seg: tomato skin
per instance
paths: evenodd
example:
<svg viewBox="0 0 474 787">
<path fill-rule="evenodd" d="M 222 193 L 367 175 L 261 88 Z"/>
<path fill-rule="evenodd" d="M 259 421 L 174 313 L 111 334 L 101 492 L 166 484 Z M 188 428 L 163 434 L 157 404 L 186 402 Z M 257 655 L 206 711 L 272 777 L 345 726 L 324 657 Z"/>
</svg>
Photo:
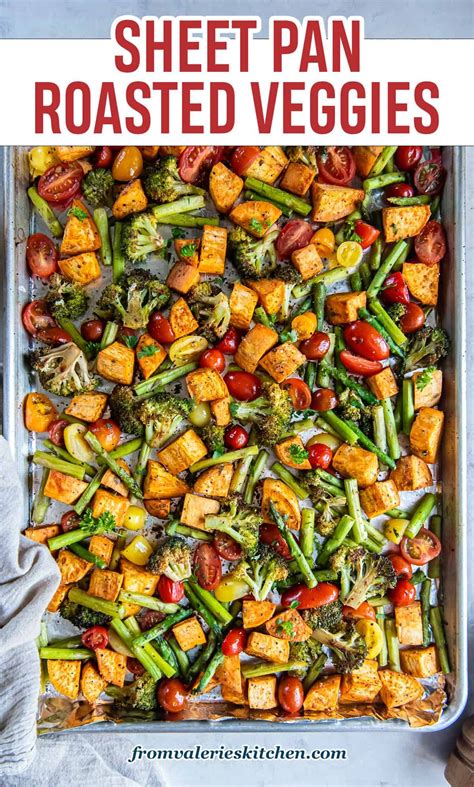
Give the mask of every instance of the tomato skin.
<svg viewBox="0 0 474 787">
<path fill-rule="evenodd" d="M 396 587 L 388 591 L 387 595 L 391 603 L 396 607 L 407 606 L 411 604 L 416 598 L 416 590 L 413 584 L 407 578 L 402 578 L 398 580 Z"/>
<path fill-rule="evenodd" d="M 238 348 L 240 341 L 240 335 L 236 328 L 230 327 L 226 332 L 223 337 L 217 345 L 215 349 L 217 349 L 225 355 L 234 355 Z"/>
<path fill-rule="evenodd" d="M 222 567 L 220 559 L 216 549 L 212 544 L 205 542 L 199 545 L 194 553 L 193 560 L 193 564 L 196 577 L 199 584 L 203 589 L 210 591 L 214 590 L 219 584 L 222 577 Z"/>
<path fill-rule="evenodd" d="M 350 372 L 359 376 L 370 376 L 381 371 L 383 367 L 381 363 L 377 361 L 371 360 L 356 356 L 346 350 L 340 351 L 340 359 L 346 369 Z"/>
<path fill-rule="evenodd" d="M 199 179 L 202 170 L 208 159 L 215 156 L 216 150 L 215 146 L 187 146 L 180 156 L 178 163 L 178 167 L 180 176 L 183 181 L 189 183 L 196 183 Z"/>
<path fill-rule="evenodd" d="M 96 148 L 93 155 L 93 160 L 95 168 L 109 168 L 112 163 L 113 157 L 111 148 L 108 146 L 101 146 Z"/>
<path fill-rule="evenodd" d="M 417 190 L 420 194 L 426 194 L 434 196 L 440 193 L 443 187 L 446 173 L 440 162 L 432 161 L 425 161 L 419 163 L 414 174 L 414 183 Z"/>
<path fill-rule="evenodd" d="M 234 371 L 228 373 L 223 377 L 230 394 L 239 401 L 253 401 L 261 394 L 261 381 L 257 376 L 248 372 Z"/>
<path fill-rule="evenodd" d="M 440 222 L 433 220 L 428 222 L 418 236 L 415 237 L 414 244 L 415 253 L 419 261 L 427 265 L 434 265 L 442 260 L 446 252 L 446 235 L 443 227 Z"/>
<path fill-rule="evenodd" d="M 160 706 L 166 711 L 170 713 L 176 713 L 181 711 L 186 707 L 187 701 L 187 691 L 182 681 L 177 678 L 165 678 L 160 681 L 157 690 L 157 700 Z"/>
<path fill-rule="evenodd" d="M 94 342 L 98 342 L 101 340 L 104 330 L 105 326 L 105 322 L 100 319 L 92 319 L 84 322 L 81 326 L 81 334 L 86 341 Z"/>
<path fill-rule="evenodd" d="M 137 677 L 143 675 L 145 670 L 141 663 L 135 658 L 131 657 L 127 657 L 126 664 L 127 670 Z"/>
<path fill-rule="evenodd" d="M 410 562 L 406 559 L 400 554 L 395 552 L 388 554 L 388 557 L 391 562 L 397 576 L 398 577 L 402 577 L 407 579 L 411 578 L 413 573 L 412 568 Z"/>
<path fill-rule="evenodd" d="M 174 342 L 176 338 L 170 324 L 169 320 L 159 312 L 154 312 L 151 316 L 148 325 L 148 332 L 156 342 L 167 344 Z"/>
<path fill-rule="evenodd" d="M 404 278 L 401 272 L 394 272 L 386 278 L 382 286 L 381 295 L 382 300 L 387 304 L 401 303 L 407 305 L 410 301 L 410 294 Z"/>
<path fill-rule="evenodd" d="M 334 409 L 338 405 L 338 400 L 337 396 L 332 389 L 320 388 L 313 392 L 311 400 L 311 407 L 313 410 L 322 412 Z"/>
<path fill-rule="evenodd" d="M 145 631 L 149 630 L 161 622 L 164 618 L 165 614 L 161 612 L 147 609 L 147 610 L 141 612 L 140 616 L 137 619 L 141 630 Z"/>
<path fill-rule="evenodd" d="M 32 274 L 40 278 L 45 279 L 50 277 L 57 270 L 58 252 L 57 248 L 51 239 L 42 233 L 33 233 L 28 239 L 26 249 L 26 260 L 29 268 Z"/>
<path fill-rule="evenodd" d="M 276 241 L 276 249 L 279 260 L 289 259 L 294 251 L 298 250 L 309 244 L 313 235 L 313 230 L 310 224 L 302 219 L 290 219 L 284 226 L 280 232 Z"/>
<path fill-rule="evenodd" d="M 360 238 L 359 242 L 362 247 L 362 249 L 366 249 L 370 247 L 380 235 L 380 231 L 376 228 L 369 224 L 363 221 L 357 220 L 354 227 L 356 233 Z"/>
<path fill-rule="evenodd" d="M 64 446 L 64 430 L 68 424 L 68 422 L 61 419 L 57 419 L 51 423 L 48 430 L 49 432 L 49 438 L 53 444 L 59 447 Z"/>
<path fill-rule="evenodd" d="M 157 585 L 158 595 L 163 602 L 170 603 L 177 603 L 185 597 L 183 582 L 173 581 L 164 575 L 161 575 Z"/>
<path fill-rule="evenodd" d="M 58 327 L 49 327 L 47 328 L 41 329 L 36 332 L 35 337 L 37 340 L 49 345 L 57 346 L 71 342 L 71 336 L 64 330 Z"/>
<path fill-rule="evenodd" d="M 229 631 L 222 642 L 222 651 L 225 656 L 239 655 L 245 648 L 247 637 L 245 630 L 241 628 L 234 628 Z"/>
<path fill-rule="evenodd" d="M 97 625 L 90 628 L 81 634 L 81 639 L 84 647 L 94 650 L 98 648 L 104 648 L 108 645 L 109 639 L 108 631 L 105 627 Z"/>
<path fill-rule="evenodd" d="M 281 597 L 281 603 L 283 607 L 291 607 L 293 603 L 298 611 L 306 609 L 317 608 L 333 602 L 337 600 L 339 596 L 339 590 L 337 586 L 331 583 L 325 582 L 319 582 L 317 586 L 313 588 L 309 588 L 304 584 L 299 584 L 285 590 Z M 297 607 L 295 602 L 298 602 Z"/>
<path fill-rule="evenodd" d="M 410 184 L 404 183 L 395 183 L 385 188 L 384 195 L 387 198 L 402 198 L 413 197 L 415 193 L 414 188 Z"/>
<path fill-rule="evenodd" d="M 80 188 L 84 172 L 81 166 L 75 163 L 60 163 L 55 165 L 46 171 L 39 179 L 37 189 L 40 196 L 48 202 L 56 205 L 66 202 L 76 195 Z"/>
<path fill-rule="evenodd" d="M 225 366 L 225 359 L 224 355 L 220 350 L 213 348 L 204 351 L 201 355 L 199 359 L 199 366 L 203 368 L 209 368 L 214 370 L 220 373 L 224 370 Z"/>
<path fill-rule="evenodd" d="M 94 434 L 106 451 L 111 451 L 115 449 L 119 442 L 121 434 L 119 426 L 111 419 L 101 418 L 96 421 L 89 426 L 90 431 Z"/>
<path fill-rule="evenodd" d="M 345 326 L 344 333 L 344 340 L 348 347 L 355 353 L 361 356 L 365 359 L 375 361 L 380 361 L 388 359 L 390 355 L 390 350 L 388 345 L 385 340 L 377 330 L 369 323 L 363 320 L 357 320 Z"/>
<path fill-rule="evenodd" d="M 22 318 L 23 324 L 28 333 L 34 336 L 36 335 L 37 331 L 56 326 L 55 320 L 53 318 L 49 313 L 46 301 L 42 300 L 34 300 L 25 306 L 22 313 Z"/>
<path fill-rule="evenodd" d="M 224 434 L 224 445 L 231 450 L 237 450 L 243 448 L 247 445 L 249 438 L 247 431 L 241 425 L 235 425 L 227 428 Z"/>
<path fill-rule="evenodd" d="M 294 714 L 298 713 L 302 708 L 304 700 L 304 691 L 302 682 L 299 678 L 289 675 L 283 675 L 280 679 L 278 686 L 278 700 L 280 705 L 287 713 Z"/>
<path fill-rule="evenodd" d="M 400 327 L 405 334 L 410 334 L 415 332 L 420 329 L 424 325 L 426 318 L 424 311 L 419 305 L 413 302 L 411 302 L 406 305 L 406 312 L 400 319 Z"/>
<path fill-rule="evenodd" d="M 410 539 L 405 536 L 402 540 L 400 546 L 400 552 L 402 557 L 411 564 L 419 566 L 424 565 L 439 555 L 441 551 L 441 544 L 437 536 L 426 528 L 422 528 L 414 538 Z"/>
<path fill-rule="evenodd" d="M 143 171 L 143 160 L 141 152 L 137 146 L 124 146 L 117 155 L 113 163 L 112 170 L 112 175 L 116 181 L 127 182 L 134 178 L 139 177 Z"/>
<path fill-rule="evenodd" d="M 321 360 L 327 353 L 330 347 L 330 340 L 328 334 L 321 331 L 316 331 L 310 338 L 301 342 L 298 349 L 305 355 L 308 360 Z"/>
<path fill-rule="evenodd" d="M 68 532 L 77 528 L 79 525 L 81 518 L 77 513 L 72 510 L 64 513 L 61 518 L 60 523 L 63 532 Z"/>
<path fill-rule="evenodd" d="M 260 148 L 257 146 L 240 146 L 235 149 L 232 155 L 230 163 L 233 171 L 240 176 L 245 176 L 247 171 L 260 154 Z"/>
<path fill-rule="evenodd" d="M 291 560 L 291 554 L 288 545 L 276 525 L 269 523 L 265 523 L 260 526 L 259 536 L 260 534 L 260 543 L 272 546 L 275 551 L 282 557 L 287 560 Z"/>
<path fill-rule="evenodd" d="M 395 161 L 397 168 L 403 171 L 411 171 L 415 169 L 422 156 L 423 150 L 422 146 L 399 146 L 395 153 Z"/>
<path fill-rule="evenodd" d="M 325 444 L 316 442 L 309 446 L 308 447 L 308 459 L 312 468 L 317 468 L 328 469 L 332 461 L 333 453 L 331 449 Z"/>
<path fill-rule="evenodd" d="M 343 186 L 348 184 L 353 178 L 355 174 L 356 168 L 355 160 L 349 148 L 345 146 L 328 146 L 324 155 L 320 154 L 317 155 L 318 171 L 318 179 L 324 183 Z"/>
<path fill-rule="evenodd" d="M 296 410 L 304 410 L 309 408 L 311 403 L 311 392 L 307 384 L 302 380 L 298 378 L 289 378 L 280 386 L 287 391 L 291 399 L 293 408 Z"/>
<path fill-rule="evenodd" d="M 240 560 L 242 554 L 242 550 L 240 545 L 235 541 L 228 534 L 217 531 L 214 534 L 213 544 L 218 554 L 222 559 L 230 561 Z"/>
<path fill-rule="evenodd" d="M 356 608 L 344 605 L 342 609 L 342 614 L 345 620 L 357 621 L 362 619 L 366 619 L 376 621 L 376 614 L 375 610 L 368 602 L 364 601 Z"/>
</svg>

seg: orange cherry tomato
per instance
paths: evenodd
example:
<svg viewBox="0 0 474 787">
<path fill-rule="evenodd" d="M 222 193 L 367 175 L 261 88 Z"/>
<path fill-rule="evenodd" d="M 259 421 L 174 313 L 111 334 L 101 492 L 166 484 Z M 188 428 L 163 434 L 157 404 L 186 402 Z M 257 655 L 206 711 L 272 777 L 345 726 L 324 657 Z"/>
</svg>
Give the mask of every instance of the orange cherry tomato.
<svg viewBox="0 0 474 787">
<path fill-rule="evenodd" d="M 27 395 L 25 402 L 25 412 L 24 410 L 25 426 L 29 431 L 42 433 L 48 431 L 51 423 L 55 420 L 57 412 L 56 408 L 48 397 L 43 393 L 33 392 Z"/>
<path fill-rule="evenodd" d="M 126 182 L 141 175 L 143 171 L 143 157 L 138 147 L 132 146 L 125 146 L 119 152 L 114 161 L 112 168 L 112 174 L 115 180 Z"/>
<path fill-rule="evenodd" d="M 120 439 L 121 433 L 119 426 L 111 419 L 107 419 L 103 418 L 98 420 L 90 425 L 90 430 L 97 438 L 104 449 L 108 452 L 114 450 L 118 444 Z"/>
<path fill-rule="evenodd" d="M 362 619 L 366 619 L 376 621 L 376 615 L 375 610 L 368 602 L 364 601 L 356 609 L 346 605 L 343 606 L 342 613 L 345 620 L 357 621 Z"/>
</svg>

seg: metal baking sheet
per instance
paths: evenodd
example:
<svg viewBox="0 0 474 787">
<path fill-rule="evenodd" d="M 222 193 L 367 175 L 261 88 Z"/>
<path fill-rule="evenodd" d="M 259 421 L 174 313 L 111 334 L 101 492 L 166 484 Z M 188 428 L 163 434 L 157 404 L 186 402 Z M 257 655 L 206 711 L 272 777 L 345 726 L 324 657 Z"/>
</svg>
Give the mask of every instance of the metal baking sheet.
<svg viewBox="0 0 474 787">
<path fill-rule="evenodd" d="M 464 148 L 443 148 L 443 157 L 448 173 L 442 203 L 443 220 L 448 234 L 448 253 L 443 263 L 441 293 L 439 307 L 441 322 L 452 338 L 451 352 L 444 365 L 443 409 L 446 415 L 445 431 L 440 460 L 440 476 L 442 483 L 444 605 L 448 645 L 453 671 L 447 682 L 448 704 L 437 723 L 415 731 L 436 731 L 446 728 L 460 716 L 467 698 L 467 601 L 466 431 L 465 392 L 466 377 L 465 342 L 465 266 Z M 4 433 L 10 445 L 25 493 L 22 501 L 24 521 L 28 522 L 31 495 L 37 481 L 27 459 L 35 449 L 35 436 L 26 432 L 23 423 L 22 404 L 24 396 L 32 389 L 33 379 L 26 357 L 29 348 L 27 335 L 21 323 L 21 309 L 31 297 L 32 283 L 25 264 L 26 239 L 33 228 L 33 220 L 26 192 L 29 181 L 26 148 L 4 148 L 5 272 L 4 358 L 3 423 Z M 218 728 L 223 731 L 250 732 L 275 730 L 275 722 L 279 731 L 340 731 L 412 730 L 406 723 L 396 719 L 382 720 L 362 716 L 354 719 L 326 720 L 297 719 L 288 723 L 253 719 L 154 721 L 121 724 L 119 728 L 110 723 L 88 724 L 82 731 L 114 731 L 131 729 L 144 732 L 214 731 Z"/>
</svg>

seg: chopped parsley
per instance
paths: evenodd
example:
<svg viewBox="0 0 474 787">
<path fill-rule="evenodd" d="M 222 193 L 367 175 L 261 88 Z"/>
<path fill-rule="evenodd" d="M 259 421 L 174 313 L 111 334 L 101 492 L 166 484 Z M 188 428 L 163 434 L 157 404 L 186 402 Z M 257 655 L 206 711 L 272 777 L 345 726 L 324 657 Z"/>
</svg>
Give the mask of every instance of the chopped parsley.
<svg viewBox="0 0 474 787">
<path fill-rule="evenodd" d="M 362 239 L 355 230 L 355 224 L 358 219 L 348 219 L 345 223 L 343 229 L 343 236 L 345 241 L 354 241 L 360 243 Z"/>
<path fill-rule="evenodd" d="M 186 257 L 192 257 L 195 253 L 196 252 L 196 248 L 195 244 L 191 243 L 189 243 L 181 248 L 180 253 L 181 256 Z"/>
<path fill-rule="evenodd" d="M 429 366 L 418 375 L 416 381 L 416 386 L 417 390 L 422 391 L 431 383 L 433 377 L 433 373 L 436 371 L 436 367 L 432 366 Z"/>
<path fill-rule="evenodd" d="M 148 357 L 155 355 L 158 351 L 158 347 L 154 345 L 150 344 L 149 344 L 140 349 L 137 353 L 137 357 L 139 358 Z"/>
<path fill-rule="evenodd" d="M 301 464 L 308 459 L 308 451 L 300 445 L 296 443 L 292 443 L 289 449 L 289 453 L 292 460 L 297 464 Z"/>
<path fill-rule="evenodd" d="M 263 226 L 261 222 L 255 218 L 252 218 L 249 223 L 249 227 L 257 232 L 262 232 L 263 230 Z"/>
<path fill-rule="evenodd" d="M 71 208 L 68 212 L 68 216 L 73 216 L 77 218 L 78 220 L 83 221 L 83 220 L 88 218 L 88 213 L 80 208 L 76 206 Z"/>
<path fill-rule="evenodd" d="M 173 227 L 171 231 L 172 238 L 175 239 L 181 239 L 186 237 L 185 232 L 182 228 L 178 227 Z"/>
<path fill-rule="evenodd" d="M 128 348 L 133 349 L 135 348 L 138 342 L 138 337 L 133 335 L 125 335 L 121 338 L 123 342 Z"/>
<path fill-rule="evenodd" d="M 289 637 L 293 637 L 295 633 L 293 621 L 289 620 L 281 620 L 281 619 L 277 621 L 277 629 L 278 633 L 282 633 Z"/>
</svg>

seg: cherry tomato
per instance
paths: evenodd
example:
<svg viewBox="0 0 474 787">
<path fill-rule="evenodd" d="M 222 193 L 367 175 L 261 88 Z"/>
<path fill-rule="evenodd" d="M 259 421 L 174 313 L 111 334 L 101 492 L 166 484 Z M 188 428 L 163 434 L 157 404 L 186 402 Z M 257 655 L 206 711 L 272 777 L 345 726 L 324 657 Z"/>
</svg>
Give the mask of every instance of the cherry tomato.
<svg viewBox="0 0 474 787">
<path fill-rule="evenodd" d="M 53 346 L 57 346 L 71 342 L 71 335 L 66 331 L 58 327 L 49 327 L 37 331 L 35 337 L 42 342 Z"/>
<path fill-rule="evenodd" d="M 224 355 L 220 350 L 213 348 L 204 351 L 201 355 L 199 359 L 199 366 L 203 368 L 209 368 L 214 370 L 220 373 L 224 370 L 225 366 L 225 359 Z"/>
<path fill-rule="evenodd" d="M 92 342 L 98 342 L 101 340 L 104 330 L 105 326 L 105 322 L 100 319 L 91 319 L 84 322 L 81 326 L 81 334 L 83 338 L 87 341 Z"/>
<path fill-rule="evenodd" d="M 296 677 L 288 675 L 283 675 L 280 679 L 278 685 L 278 700 L 280 705 L 286 713 L 294 714 L 298 713 L 302 708 L 304 700 L 304 692 L 303 685 L 300 679 Z"/>
<path fill-rule="evenodd" d="M 77 513 L 72 510 L 66 512 L 62 515 L 60 523 L 63 532 L 68 532 L 75 529 L 79 527 L 79 525 L 81 518 Z"/>
<path fill-rule="evenodd" d="M 347 184 L 353 179 L 356 170 L 356 166 L 354 158 L 349 148 L 344 146 L 328 146 L 323 153 L 317 155 L 317 159 L 319 175 L 319 179 L 325 183 L 342 186 Z"/>
<path fill-rule="evenodd" d="M 400 554 L 396 552 L 388 554 L 388 557 L 391 562 L 397 576 L 398 577 L 403 577 L 409 580 L 412 576 L 412 568 L 409 561 Z"/>
<path fill-rule="evenodd" d="M 261 153 L 259 146 L 241 146 L 236 148 L 231 157 L 231 168 L 238 176 L 245 176 L 248 170 Z"/>
<path fill-rule="evenodd" d="M 53 444 L 59 447 L 64 446 L 64 430 L 68 424 L 67 420 L 58 419 L 51 422 L 48 430 L 49 434 L 49 438 Z"/>
<path fill-rule="evenodd" d="M 26 260 L 29 268 L 32 274 L 42 279 L 49 278 L 57 269 L 58 251 L 52 240 L 42 233 L 36 233 L 28 237 L 26 249 Z"/>
<path fill-rule="evenodd" d="M 222 651 L 225 656 L 239 655 L 245 648 L 247 637 L 245 630 L 241 628 L 234 628 L 229 631 L 222 642 Z"/>
<path fill-rule="evenodd" d="M 313 392 L 311 399 L 311 409 L 321 412 L 331 410 L 337 407 L 338 399 L 333 390 L 325 388 L 320 388 Z"/>
<path fill-rule="evenodd" d="M 145 670 L 141 663 L 135 658 L 131 657 L 127 657 L 126 662 L 127 670 L 137 677 L 144 674 Z"/>
<path fill-rule="evenodd" d="M 291 399 L 293 408 L 296 410 L 304 410 L 309 408 L 311 403 L 311 392 L 307 384 L 302 380 L 298 378 L 289 378 L 281 385 L 288 393 Z"/>
<path fill-rule="evenodd" d="M 84 172 L 80 165 L 75 162 L 73 163 L 60 163 L 47 170 L 39 179 L 37 189 L 40 196 L 48 202 L 54 204 L 63 203 L 69 200 L 77 194 L 80 188 Z"/>
<path fill-rule="evenodd" d="M 328 334 L 321 331 L 316 331 L 310 338 L 301 342 L 298 349 L 305 355 L 308 360 L 322 360 L 330 348 L 330 340 Z"/>
<path fill-rule="evenodd" d="M 215 531 L 213 542 L 215 548 L 220 557 L 225 560 L 232 561 L 239 560 L 242 555 L 242 550 L 240 545 L 226 533 Z"/>
<path fill-rule="evenodd" d="M 50 314 L 45 300 L 34 300 L 25 306 L 23 310 L 22 317 L 24 327 L 31 335 L 35 336 L 38 330 L 39 330 L 51 327 L 55 327 L 56 323 Z"/>
<path fill-rule="evenodd" d="M 294 607 L 301 610 L 320 607 L 337 600 L 339 596 L 339 590 L 337 586 L 331 583 L 325 582 L 319 582 L 317 586 L 313 588 L 309 588 L 304 584 L 298 584 L 284 591 L 281 597 L 281 603 L 283 607 Z"/>
<path fill-rule="evenodd" d="M 411 171 L 415 169 L 422 156 L 423 150 L 422 146 L 399 146 L 395 153 L 395 161 L 397 168 L 403 171 Z"/>
<path fill-rule="evenodd" d="M 400 327 L 405 334 L 410 334 L 415 332 L 420 329 L 424 325 L 426 318 L 424 311 L 419 305 L 413 302 L 409 302 L 405 308 L 406 310 L 404 315 L 400 319 Z"/>
<path fill-rule="evenodd" d="M 109 636 L 108 631 L 105 627 L 97 625 L 88 629 L 82 633 L 81 638 L 84 647 L 94 650 L 98 648 L 106 648 L 109 641 Z"/>
<path fill-rule="evenodd" d="M 328 446 L 323 443 L 318 443 L 316 442 L 308 447 L 308 459 L 312 468 L 318 468 L 327 469 L 331 464 L 333 456 L 333 452 Z"/>
<path fill-rule="evenodd" d="M 220 559 L 216 549 L 211 543 L 203 542 L 197 548 L 194 553 L 193 560 L 194 571 L 199 585 L 206 590 L 211 591 L 217 587 L 222 577 L 222 568 Z"/>
<path fill-rule="evenodd" d="M 367 249 L 373 244 L 380 234 L 380 230 L 365 222 L 358 219 L 355 224 L 355 233 L 359 236 L 360 240 L 359 242 L 362 248 L 363 249 Z"/>
<path fill-rule="evenodd" d="M 414 174 L 414 183 L 416 188 L 419 193 L 434 196 L 440 193 L 443 187 L 446 173 L 441 163 L 433 161 L 423 161 L 418 165 Z"/>
<path fill-rule="evenodd" d="M 398 607 L 411 605 L 416 598 L 416 590 L 413 584 L 407 578 L 400 578 L 394 588 L 389 590 L 387 594 L 390 601 L 393 605 Z"/>
<path fill-rule="evenodd" d="M 243 448 L 247 445 L 249 438 L 247 431 L 241 425 L 236 425 L 226 428 L 224 435 L 224 445 L 231 450 L 237 450 Z"/>
<path fill-rule="evenodd" d="M 410 301 L 410 294 L 404 278 L 401 272 L 396 272 L 389 275 L 384 281 L 381 292 L 381 297 L 384 302 L 388 304 L 400 303 L 407 305 Z"/>
<path fill-rule="evenodd" d="M 109 168 L 113 160 L 112 151 L 109 146 L 98 146 L 94 152 L 93 157 L 94 166 L 97 168 Z"/>
<path fill-rule="evenodd" d="M 120 439 L 121 433 L 119 426 L 112 419 L 102 418 L 89 425 L 90 431 L 94 434 L 101 444 L 104 449 L 108 452 L 114 450 L 118 444 Z"/>
<path fill-rule="evenodd" d="M 433 265 L 441 261 L 446 252 L 446 236 L 443 226 L 437 221 L 433 220 L 428 222 L 419 235 L 415 237 L 414 247 L 418 260 L 422 263 L 429 265 Z"/>
<path fill-rule="evenodd" d="M 413 188 L 410 184 L 404 183 L 395 183 L 385 188 L 384 195 L 387 198 L 404 198 L 413 197 L 415 193 Z"/>
<path fill-rule="evenodd" d="M 141 152 L 137 146 L 125 146 L 120 150 L 113 163 L 112 170 L 112 174 L 115 180 L 122 182 L 127 182 L 140 176 L 143 171 L 143 158 Z"/>
<path fill-rule="evenodd" d="M 184 182 L 191 183 L 196 183 L 199 179 L 203 168 L 215 157 L 216 149 L 214 146 L 187 146 L 180 156 L 178 165 L 180 176 Z"/>
<path fill-rule="evenodd" d="M 148 332 L 158 343 L 169 344 L 175 341 L 176 338 L 170 324 L 169 320 L 159 312 L 154 312 L 151 317 L 148 324 Z"/>
<path fill-rule="evenodd" d="M 366 619 L 376 621 L 376 614 L 374 609 L 368 602 L 364 601 L 356 608 L 354 608 L 344 605 L 342 609 L 342 613 L 343 617 L 347 620 L 358 621 L 356 620 Z"/>
<path fill-rule="evenodd" d="M 248 372 L 238 371 L 228 372 L 223 378 L 226 384 L 230 394 L 232 396 L 239 401 L 253 401 L 261 394 L 261 381 L 257 376 Z"/>
<path fill-rule="evenodd" d="M 383 369 L 381 362 L 370 360 L 356 356 L 346 350 L 340 351 L 340 359 L 344 366 L 349 372 L 359 376 L 370 376 L 379 372 Z"/>
<path fill-rule="evenodd" d="M 157 700 L 160 706 L 166 711 L 170 713 L 176 713 L 182 711 L 186 707 L 187 699 L 187 691 L 182 681 L 177 678 L 164 678 L 159 683 L 157 691 Z"/>
<path fill-rule="evenodd" d="M 146 610 L 141 612 L 140 616 L 137 619 L 141 630 L 146 631 L 152 628 L 163 620 L 165 616 L 165 614 L 161 612 L 153 610 Z"/>
<path fill-rule="evenodd" d="M 177 581 L 173 581 L 164 575 L 161 575 L 157 587 L 158 594 L 161 600 L 166 603 L 179 603 L 184 597 L 184 587 L 182 582 Z"/>
<path fill-rule="evenodd" d="M 357 320 L 345 326 L 344 333 L 344 339 L 348 347 L 355 353 L 365 359 L 375 361 L 380 361 L 388 359 L 390 355 L 390 349 L 384 338 L 381 335 L 371 324 L 363 320 Z"/>
<path fill-rule="evenodd" d="M 240 335 L 238 331 L 234 327 L 230 327 L 226 332 L 220 342 L 216 345 L 216 349 L 220 351 L 225 355 L 234 355 L 238 348 L 240 340 Z"/>
<path fill-rule="evenodd" d="M 278 236 L 276 243 L 276 248 L 279 259 L 281 260 L 290 258 L 293 252 L 309 244 L 313 234 L 313 229 L 309 223 L 301 219 L 292 219 L 285 224 Z"/>
<path fill-rule="evenodd" d="M 424 565 L 439 555 L 441 551 L 441 544 L 437 536 L 426 528 L 422 528 L 417 535 L 413 538 L 404 537 L 400 545 L 400 552 L 404 559 L 410 563 L 419 566 Z"/>
<path fill-rule="evenodd" d="M 260 540 L 262 544 L 270 545 L 282 557 L 287 560 L 291 559 L 291 554 L 288 545 L 275 524 L 265 523 L 260 526 Z"/>
</svg>

